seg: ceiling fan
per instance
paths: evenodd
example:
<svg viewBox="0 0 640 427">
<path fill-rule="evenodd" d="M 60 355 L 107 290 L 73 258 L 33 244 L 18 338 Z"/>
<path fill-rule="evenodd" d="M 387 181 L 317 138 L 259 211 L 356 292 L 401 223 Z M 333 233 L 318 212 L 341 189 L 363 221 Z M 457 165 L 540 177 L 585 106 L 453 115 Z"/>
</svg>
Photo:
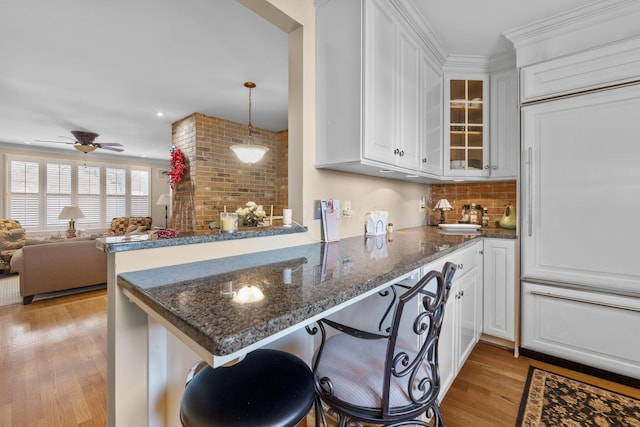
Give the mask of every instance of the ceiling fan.
<svg viewBox="0 0 640 427">
<path fill-rule="evenodd" d="M 40 140 L 35 140 L 35 142 L 45 142 L 67 144 L 73 145 L 74 148 L 86 154 L 95 151 L 97 148 L 118 152 L 124 151 L 122 144 L 116 143 L 105 143 L 95 142 L 99 134 L 92 132 L 74 130 L 76 131 L 70 131 L 74 138 L 66 136 L 59 136 L 62 138 L 67 138 L 73 141 L 71 142 Z"/>
</svg>

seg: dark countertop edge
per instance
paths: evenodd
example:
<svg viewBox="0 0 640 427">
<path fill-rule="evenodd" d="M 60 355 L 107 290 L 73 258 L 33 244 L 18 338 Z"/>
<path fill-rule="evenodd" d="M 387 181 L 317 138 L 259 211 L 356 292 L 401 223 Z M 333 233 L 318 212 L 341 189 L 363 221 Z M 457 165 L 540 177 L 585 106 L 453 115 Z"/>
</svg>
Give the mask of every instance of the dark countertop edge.
<svg viewBox="0 0 640 427">
<path fill-rule="evenodd" d="M 256 230 L 240 230 L 236 233 L 226 234 L 221 233 L 205 235 L 179 237 L 168 239 L 160 239 L 152 240 L 146 236 L 122 236 L 104 237 L 96 239 L 96 247 L 107 253 L 121 252 L 155 248 L 169 247 L 205 243 L 263 237 L 301 233 L 305 233 L 308 231 L 307 227 L 295 225 L 291 227 L 257 227 Z"/>
<path fill-rule="evenodd" d="M 419 259 L 401 266 L 351 287 L 330 298 L 323 300 L 316 301 L 312 307 L 306 307 L 287 314 L 287 319 L 291 326 L 305 321 L 331 308 L 341 304 L 357 296 L 370 291 L 465 247 L 475 244 L 479 239 L 488 238 L 498 238 L 515 239 L 515 230 L 509 230 L 505 232 L 481 234 L 437 253 L 427 255 Z M 226 336 L 216 340 L 208 336 L 204 336 L 181 317 L 176 315 L 170 308 L 165 306 L 145 293 L 140 291 L 125 279 L 118 275 L 117 283 L 137 297 L 150 308 L 155 311 L 196 343 L 215 356 L 228 356 L 251 344 L 246 344 L 238 348 L 238 342 L 243 342 L 249 338 L 242 335 L 231 337 Z M 263 325 L 259 325 L 246 332 L 249 336 L 254 334 L 256 328 L 264 328 L 268 325 L 281 323 L 282 319 L 274 318 Z"/>
</svg>

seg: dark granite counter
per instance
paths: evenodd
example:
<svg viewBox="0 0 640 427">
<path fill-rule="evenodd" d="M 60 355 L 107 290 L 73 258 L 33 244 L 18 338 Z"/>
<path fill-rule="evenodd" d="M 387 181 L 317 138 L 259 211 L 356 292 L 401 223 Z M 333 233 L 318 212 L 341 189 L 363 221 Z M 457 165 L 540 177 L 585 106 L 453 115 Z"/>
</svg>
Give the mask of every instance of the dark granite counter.
<svg viewBox="0 0 640 427">
<path fill-rule="evenodd" d="M 118 284 L 213 355 L 223 356 L 231 354 L 296 324 L 304 324 L 309 319 L 425 265 L 482 237 L 516 238 L 515 230 L 488 229 L 474 235 L 456 234 L 445 234 L 433 227 L 418 227 L 394 231 L 389 235 L 369 238 L 361 237 L 348 238 L 334 243 L 320 243 L 167 267 L 124 273 L 118 276 Z M 242 301 L 243 293 L 253 291 L 250 296 L 262 296 L 253 302 Z"/>
<path fill-rule="evenodd" d="M 103 237 L 96 239 L 96 246 L 100 249 L 108 253 L 154 248 L 177 246 L 202 243 L 272 236 L 307 232 L 307 228 L 300 226 L 294 225 L 290 227 L 277 226 L 246 228 L 230 234 L 215 231 L 186 235 L 182 234 L 175 238 L 167 239 L 151 239 L 149 235 L 138 235 L 116 236 Z"/>
</svg>

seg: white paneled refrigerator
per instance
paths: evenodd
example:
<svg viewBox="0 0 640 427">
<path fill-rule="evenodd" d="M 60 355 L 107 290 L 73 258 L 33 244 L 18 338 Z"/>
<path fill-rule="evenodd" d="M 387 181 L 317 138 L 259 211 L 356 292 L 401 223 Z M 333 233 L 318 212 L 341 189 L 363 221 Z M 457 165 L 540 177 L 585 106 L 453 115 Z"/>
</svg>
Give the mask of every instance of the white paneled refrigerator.
<svg viewBox="0 0 640 427">
<path fill-rule="evenodd" d="M 585 93 L 522 106 L 521 224 L 522 322 L 522 347 L 528 349 L 630 376 L 640 378 L 640 84 L 636 84 Z"/>
</svg>

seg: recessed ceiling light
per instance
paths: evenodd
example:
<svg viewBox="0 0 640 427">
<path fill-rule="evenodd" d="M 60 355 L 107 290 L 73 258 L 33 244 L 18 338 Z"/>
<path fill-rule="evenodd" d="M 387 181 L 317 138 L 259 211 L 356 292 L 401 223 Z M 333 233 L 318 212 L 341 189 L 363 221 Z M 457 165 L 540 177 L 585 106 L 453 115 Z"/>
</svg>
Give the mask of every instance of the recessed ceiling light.
<svg viewBox="0 0 640 427">
<path fill-rule="evenodd" d="M 406 175 L 407 178 L 416 178 L 419 176 L 415 175 Z"/>
<path fill-rule="evenodd" d="M 382 169 L 378 171 L 381 173 L 390 173 L 394 172 L 392 170 Z"/>
<path fill-rule="evenodd" d="M 25 144 L 29 145 L 32 144 L 32 141 L 24 141 L 24 145 Z"/>
<path fill-rule="evenodd" d="M 164 117 L 164 113 L 162 111 L 158 111 L 156 114 L 157 117 Z"/>
<path fill-rule="evenodd" d="M 146 158 L 146 154 L 142 154 L 141 156 L 142 158 Z"/>
</svg>

